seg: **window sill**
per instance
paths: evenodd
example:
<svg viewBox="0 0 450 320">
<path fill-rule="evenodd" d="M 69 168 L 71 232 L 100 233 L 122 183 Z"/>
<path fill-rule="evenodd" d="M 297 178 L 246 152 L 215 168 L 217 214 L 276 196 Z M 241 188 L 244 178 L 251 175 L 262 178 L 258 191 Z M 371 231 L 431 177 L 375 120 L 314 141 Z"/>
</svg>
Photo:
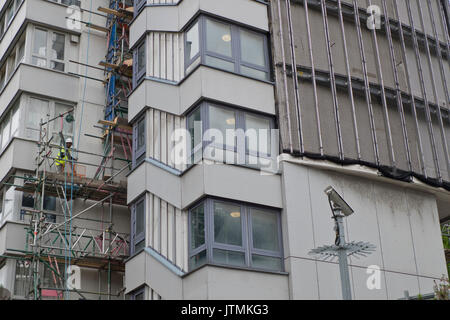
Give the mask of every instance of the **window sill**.
<svg viewBox="0 0 450 320">
<path fill-rule="evenodd" d="M 288 272 L 282 271 L 273 271 L 264 269 L 260 269 L 248 267 L 239 267 L 235 266 L 225 265 L 214 263 L 207 263 L 203 265 L 195 268 L 195 269 L 189 271 L 182 276 L 182 278 L 186 277 L 206 267 L 215 267 L 225 269 L 235 270 L 249 272 L 255 272 L 259 273 L 270 274 L 288 276 L 289 274 Z"/>
</svg>

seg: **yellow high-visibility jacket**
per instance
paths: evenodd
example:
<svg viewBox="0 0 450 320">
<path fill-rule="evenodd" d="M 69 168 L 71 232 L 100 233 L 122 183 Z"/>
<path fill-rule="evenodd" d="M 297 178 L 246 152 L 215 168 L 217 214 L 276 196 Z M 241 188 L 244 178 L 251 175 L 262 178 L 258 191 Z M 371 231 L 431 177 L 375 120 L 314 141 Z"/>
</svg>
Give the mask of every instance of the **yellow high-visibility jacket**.
<svg viewBox="0 0 450 320">
<path fill-rule="evenodd" d="M 64 166 L 66 162 L 67 161 L 69 160 L 68 155 L 68 151 L 67 153 L 64 147 L 61 147 L 59 152 L 58 152 L 57 156 L 55 160 L 55 164 L 58 166 Z"/>
</svg>

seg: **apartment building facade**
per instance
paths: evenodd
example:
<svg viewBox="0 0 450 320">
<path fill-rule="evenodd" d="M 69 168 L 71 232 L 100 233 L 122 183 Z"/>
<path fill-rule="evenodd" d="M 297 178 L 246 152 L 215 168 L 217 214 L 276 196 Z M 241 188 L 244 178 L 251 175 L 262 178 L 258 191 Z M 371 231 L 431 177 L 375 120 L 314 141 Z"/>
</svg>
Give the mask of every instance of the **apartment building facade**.
<svg viewBox="0 0 450 320">
<path fill-rule="evenodd" d="M 134 168 L 128 176 L 128 200 L 131 210 L 131 255 L 126 264 L 125 287 L 130 299 L 341 299 L 338 262 L 323 261 L 309 254 L 311 249 L 334 242 L 333 222 L 328 202 L 323 190 L 330 185 L 340 192 L 357 213 L 346 220 L 347 240 L 371 242 L 377 251 L 362 259 L 349 258 L 351 285 L 354 299 L 400 299 L 407 290 L 411 295 L 433 292 L 434 281 L 447 274 L 439 223 L 449 217 L 448 162 L 449 113 L 448 104 L 448 7 L 445 1 L 289 1 L 219 0 L 141 1 L 134 2 L 134 18 L 130 26 L 130 45 L 134 53 L 133 91 L 129 97 L 129 120 L 134 129 Z M 256 135 L 256 145 L 250 137 L 226 140 L 226 130 L 279 130 L 279 139 L 271 135 Z M 373 270 L 378 270 L 379 285 L 367 285 Z"/>
<path fill-rule="evenodd" d="M 318 246 L 334 243 L 334 224 L 324 189 L 332 185 L 354 209 L 355 214 L 345 220 L 348 241 L 368 241 L 377 247 L 374 253 L 362 259 L 349 258 L 351 287 L 354 299 L 400 299 L 407 290 L 411 295 L 431 293 L 434 285 L 447 271 L 439 224 L 450 217 L 449 170 L 449 73 L 448 3 L 438 0 L 355 1 L 345 0 L 138 0 L 121 2 L 121 9 L 133 7 L 127 47 L 133 54 L 132 90 L 127 97 L 127 119 L 132 127 L 132 170 L 119 171 L 126 162 L 114 159 L 103 180 L 127 184 L 126 203 L 80 199 L 72 200 L 70 214 L 84 213 L 77 225 L 80 234 L 89 229 L 97 240 L 69 234 L 70 246 L 92 245 L 96 257 L 107 248 L 100 243 L 111 230 L 125 239 L 126 247 L 111 270 L 102 258 L 81 265 L 79 257 L 60 253 L 59 267 L 70 275 L 65 283 L 54 285 L 55 270 L 41 263 L 43 298 L 59 298 L 58 292 L 66 292 L 64 298 L 156 300 L 163 299 L 341 299 L 338 262 L 323 261 L 308 253 Z M 73 114 L 73 123 L 59 118 L 47 130 L 58 146 L 61 136 L 73 138 L 83 178 L 95 178 L 105 146 L 100 138 L 105 131 L 98 121 L 105 118 L 106 97 L 104 80 L 106 71 L 92 67 L 104 61 L 109 39 L 100 26 L 108 26 L 112 11 L 95 11 L 112 3 L 105 0 L 17 0 L 0 3 L 0 220 L 0 283 L 10 291 L 13 299 L 29 298 L 30 269 L 27 233 L 29 218 L 38 201 L 22 190 L 25 178 L 35 176 L 40 120 L 66 112 Z M 68 220 L 65 202 L 52 195 L 43 199 L 41 211 L 51 217 L 45 226 L 56 226 Z M 379 270 L 377 286 L 366 284 L 374 269 Z M 70 5 L 81 6 L 81 15 L 74 18 Z M 43 260 L 54 262 L 52 253 Z"/>
<path fill-rule="evenodd" d="M 85 65 L 96 65 L 105 59 L 106 47 L 105 33 L 88 27 L 77 20 L 87 21 L 102 26 L 106 26 L 106 18 L 86 11 L 91 7 L 108 6 L 109 1 L 15 0 L 0 3 L 0 79 L 1 83 L 0 100 L 1 127 L 0 182 L 0 284 L 9 291 L 12 299 L 63 299 L 103 299 L 124 297 L 119 292 L 123 286 L 123 267 L 110 267 L 103 261 L 94 259 L 88 263 L 80 264 L 84 254 L 90 250 L 97 257 L 100 252 L 104 252 L 105 230 L 112 229 L 118 234 L 125 236 L 129 235 L 129 213 L 126 203 L 118 206 L 116 202 L 94 202 L 91 198 L 78 197 L 71 201 L 71 173 L 68 164 L 65 169 L 68 175 L 59 196 L 49 191 L 37 198 L 34 192 L 19 191 L 27 182 L 32 182 L 36 175 L 38 150 L 43 150 L 43 143 L 38 147 L 38 143 L 48 142 L 50 152 L 39 170 L 54 175 L 58 172 L 54 160 L 63 144 L 62 137 L 73 139 L 72 154 L 78 158 L 76 179 L 93 179 L 101 163 L 104 146 L 102 140 L 91 136 L 101 137 L 103 132 L 98 122 L 105 117 L 105 88 L 103 83 L 92 79 L 104 79 L 104 72 Z M 38 209 L 45 213 L 40 221 L 42 227 L 53 228 L 47 239 L 42 241 L 42 252 L 38 265 L 33 258 L 33 236 L 30 230 L 30 223 Z M 107 175 L 113 176 L 120 162 L 105 163 Z M 77 223 L 64 223 L 80 212 L 84 212 Z M 125 172 L 114 177 L 115 182 L 125 181 Z M 76 12 L 69 5 L 80 6 L 84 10 Z M 39 124 L 50 120 L 41 133 Z M 92 240 L 92 246 L 87 247 L 88 239 Z M 34 278 L 32 270 L 40 274 Z M 57 228 L 67 226 L 62 232 Z M 71 115 L 72 119 L 66 117 L 60 114 Z M 75 15 L 76 20 L 68 20 Z M 128 248 L 123 253 L 128 256 Z"/>
</svg>

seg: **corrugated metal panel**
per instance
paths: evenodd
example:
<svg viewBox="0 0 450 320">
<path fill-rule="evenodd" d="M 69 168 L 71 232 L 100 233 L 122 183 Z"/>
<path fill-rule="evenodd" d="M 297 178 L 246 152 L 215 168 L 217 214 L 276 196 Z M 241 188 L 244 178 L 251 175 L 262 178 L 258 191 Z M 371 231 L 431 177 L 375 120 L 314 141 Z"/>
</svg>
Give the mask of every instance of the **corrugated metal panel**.
<svg viewBox="0 0 450 320">
<path fill-rule="evenodd" d="M 277 99 L 283 148 L 285 152 L 327 158 L 344 163 L 362 163 L 388 170 L 401 177 L 411 172 L 431 183 L 450 181 L 449 144 L 449 92 L 448 81 L 450 77 L 448 39 L 440 36 L 445 28 L 444 19 L 439 11 L 440 0 L 417 1 L 413 0 L 392 1 L 380 0 L 317 0 L 313 1 L 293 0 L 277 0 L 271 2 L 273 50 L 277 88 Z M 368 29 L 366 9 L 370 5 L 378 5 L 382 16 L 381 29 L 375 31 Z M 397 16 L 401 16 L 403 25 L 398 23 Z M 428 37 L 421 34 L 424 29 Z"/>
<path fill-rule="evenodd" d="M 167 202 L 154 195 L 149 193 L 147 196 L 147 231 L 146 235 L 147 246 L 149 246 L 180 268 L 184 270 L 188 270 L 188 254 L 187 250 L 188 246 L 188 223 L 187 212 L 179 209 Z"/>
<path fill-rule="evenodd" d="M 165 80 L 177 82 L 181 80 L 184 75 L 183 43 L 183 38 L 182 34 L 175 33 L 155 32 L 148 33 L 148 44 L 147 48 L 148 56 L 148 76 Z"/>
</svg>

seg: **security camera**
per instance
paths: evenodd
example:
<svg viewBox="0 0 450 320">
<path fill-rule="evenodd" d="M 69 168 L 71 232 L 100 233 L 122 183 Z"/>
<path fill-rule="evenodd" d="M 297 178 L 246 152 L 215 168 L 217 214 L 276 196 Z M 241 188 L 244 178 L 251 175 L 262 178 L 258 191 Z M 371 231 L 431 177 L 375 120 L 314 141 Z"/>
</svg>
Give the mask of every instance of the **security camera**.
<svg viewBox="0 0 450 320">
<path fill-rule="evenodd" d="M 325 193 L 328 197 L 329 201 L 332 206 L 333 209 L 339 209 L 345 216 L 349 216 L 354 213 L 353 209 L 349 206 L 333 187 L 329 186 L 324 191 Z"/>
</svg>

